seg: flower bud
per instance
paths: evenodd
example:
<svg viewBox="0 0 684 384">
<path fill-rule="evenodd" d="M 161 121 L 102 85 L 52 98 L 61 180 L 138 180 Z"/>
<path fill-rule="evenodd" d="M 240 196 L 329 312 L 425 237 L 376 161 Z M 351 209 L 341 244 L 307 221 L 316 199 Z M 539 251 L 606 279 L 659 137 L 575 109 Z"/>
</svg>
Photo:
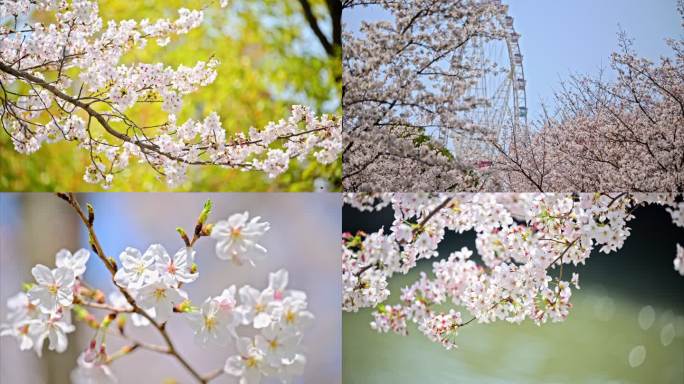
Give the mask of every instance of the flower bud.
<svg viewBox="0 0 684 384">
<path fill-rule="evenodd" d="M 211 211 L 212 207 L 212 202 L 211 200 L 207 200 L 199 217 L 198 222 L 202 224 L 204 224 L 205 223 L 207 218 Z"/>
<path fill-rule="evenodd" d="M 34 286 L 34 284 L 32 283 L 23 283 L 22 286 L 22 290 L 25 292 L 29 292 Z"/>
<path fill-rule="evenodd" d="M 203 236 L 210 236 L 213 229 L 214 224 L 207 224 L 202 227 L 201 234 Z"/>
<path fill-rule="evenodd" d="M 192 304 L 190 300 L 184 300 L 184 301 L 180 303 L 177 307 L 178 312 L 192 312 L 193 308 L 192 309 Z"/>
<path fill-rule="evenodd" d="M 184 242 L 186 246 L 190 246 L 190 241 L 186 233 L 183 228 L 179 227 L 177 227 L 176 230 L 179 234 Z"/>
<path fill-rule="evenodd" d="M 93 297 L 96 302 L 100 304 L 104 304 L 106 302 L 106 298 L 104 293 L 100 290 L 98 289 L 93 293 Z"/>
</svg>

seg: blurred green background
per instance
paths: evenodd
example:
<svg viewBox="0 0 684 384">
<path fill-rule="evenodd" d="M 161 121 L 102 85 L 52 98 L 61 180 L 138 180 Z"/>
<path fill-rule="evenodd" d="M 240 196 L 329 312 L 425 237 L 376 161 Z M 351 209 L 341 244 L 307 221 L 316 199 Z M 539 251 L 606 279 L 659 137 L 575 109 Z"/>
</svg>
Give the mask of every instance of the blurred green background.
<svg viewBox="0 0 684 384">
<path fill-rule="evenodd" d="M 593 254 L 586 265 L 576 268 L 580 275 L 580 290 L 574 290 L 572 300 L 574 307 L 565 323 L 549 323 L 539 327 L 528 321 L 518 325 L 502 322 L 491 324 L 471 324 L 461 329 L 457 338 L 459 349 L 448 351 L 427 339 L 412 325 L 408 337 L 377 333 L 370 328 L 371 310 L 343 314 L 343 382 L 349 384 L 372 383 L 666 383 L 680 384 L 684 382 L 684 278 L 672 269 L 676 242 L 684 239 L 684 229 L 675 227 L 663 208 L 647 207 L 636 210 L 637 219 L 631 222 L 632 234 L 618 254 Z M 378 214 L 360 213 L 345 206 L 343 213 L 343 231 L 376 230 L 382 225 L 389 226 L 393 214 L 387 209 Z M 390 280 L 391 296 L 387 303 L 399 303 L 399 289 L 416 281 L 421 270 L 431 274 L 433 260 L 422 263 L 408 275 L 398 275 Z M 474 249 L 474 234 L 468 233 L 459 236 L 450 234 L 441 245 L 440 254 L 445 255 L 464 246 Z"/>
<path fill-rule="evenodd" d="M 341 75 L 340 47 L 336 46 L 333 53 L 328 54 L 307 24 L 299 0 L 231 0 L 227 8 L 221 9 L 216 1 L 180 0 L 146 0 L 142 1 L 110 0 L 99 2 L 101 17 L 105 20 L 176 18 L 178 8 L 204 9 L 205 17 L 202 25 L 188 34 L 172 38 L 170 45 L 161 48 L 152 40 L 144 50 L 136 49 L 126 55 L 123 62 L 160 62 L 173 67 L 180 65 L 192 66 L 198 61 L 207 61 L 212 55 L 220 60 L 215 82 L 184 98 L 184 107 L 177 119 L 181 122 L 189 118 L 202 119 L 211 111 L 217 111 L 227 132 L 245 132 L 252 126 L 261 128 L 269 122 L 288 117 L 291 104 L 307 104 L 320 113 L 340 113 Z M 28 156 L 15 152 L 7 134 L 1 133 L 0 138 L 0 191 L 99 191 L 101 187 L 83 182 L 83 173 L 89 162 L 88 153 L 79 149 L 73 142 L 44 145 L 38 152 Z M 316 189 L 339 190 L 341 171 L 341 161 L 325 166 L 312 161 L 301 163 L 292 162 L 290 170 L 272 180 L 261 172 L 244 172 L 213 167 L 191 168 L 186 182 L 173 190 L 184 191 L 308 191 Z M 147 164 L 132 163 L 129 169 L 115 177 L 111 191 L 164 191 L 170 189 Z M 151 124 L 165 121 L 159 105 L 148 104 L 129 109 L 129 114 L 142 124 Z M 333 20 L 324 0 L 309 0 L 322 31 L 330 37 Z M 53 20 L 44 14 L 34 14 L 33 19 L 42 21 Z"/>
</svg>

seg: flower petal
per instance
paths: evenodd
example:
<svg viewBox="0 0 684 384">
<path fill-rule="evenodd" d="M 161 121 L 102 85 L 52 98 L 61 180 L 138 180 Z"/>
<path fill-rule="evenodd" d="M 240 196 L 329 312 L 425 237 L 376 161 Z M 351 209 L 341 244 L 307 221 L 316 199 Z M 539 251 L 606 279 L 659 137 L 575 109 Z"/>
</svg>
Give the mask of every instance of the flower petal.
<svg viewBox="0 0 684 384">
<path fill-rule="evenodd" d="M 37 282 L 41 285 L 49 285 L 54 283 L 54 278 L 51 271 L 46 265 L 38 264 L 32 268 L 31 272 Z"/>
</svg>

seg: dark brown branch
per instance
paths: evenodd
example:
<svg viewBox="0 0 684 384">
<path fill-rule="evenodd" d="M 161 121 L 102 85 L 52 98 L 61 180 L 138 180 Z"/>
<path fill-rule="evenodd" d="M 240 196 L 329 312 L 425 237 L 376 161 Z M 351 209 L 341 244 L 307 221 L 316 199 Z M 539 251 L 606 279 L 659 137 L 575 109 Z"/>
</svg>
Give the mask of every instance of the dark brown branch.
<svg viewBox="0 0 684 384">
<path fill-rule="evenodd" d="M 307 21 L 311 29 L 320 42 L 326 52 L 330 56 L 335 56 L 335 50 L 332 44 L 321 30 L 316 17 L 313 13 L 313 10 L 308 0 L 299 0 L 303 10 L 305 18 Z"/>
</svg>

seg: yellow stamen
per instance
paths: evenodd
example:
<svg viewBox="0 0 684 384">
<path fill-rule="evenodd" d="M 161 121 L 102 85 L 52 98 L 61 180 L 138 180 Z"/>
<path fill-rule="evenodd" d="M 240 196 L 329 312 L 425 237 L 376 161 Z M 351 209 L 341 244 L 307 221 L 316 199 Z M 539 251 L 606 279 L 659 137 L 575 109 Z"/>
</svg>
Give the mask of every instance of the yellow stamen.
<svg viewBox="0 0 684 384">
<path fill-rule="evenodd" d="M 238 228 L 236 227 L 231 229 L 231 237 L 236 238 L 240 236 L 241 234 L 241 228 Z"/>
<path fill-rule="evenodd" d="M 166 290 L 162 288 L 157 288 L 153 293 L 154 297 L 158 300 L 159 300 L 166 297 Z"/>
<path fill-rule="evenodd" d="M 250 356 L 246 358 L 245 365 L 249 368 L 253 368 L 257 366 L 258 361 L 254 356 Z"/>
<path fill-rule="evenodd" d="M 143 274 L 146 269 L 145 265 L 143 264 L 139 264 L 135 267 L 134 271 L 135 269 L 136 274 L 141 275 Z"/>
<path fill-rule="evenodd" d="M 207 330 L 211 330 L 215 328 L 216 326 L 216 321 L 215 317 L 211 316 L 206 316 L 204 319 L 205 326 Z"/>
<path fill-rule="evenodd" d="M 288 324 L 290 324 L 294 323 L 296 319 L 296 315 L 292 310 L 288 310 L 285 316 L 285 319 Z"/>
</svg>

